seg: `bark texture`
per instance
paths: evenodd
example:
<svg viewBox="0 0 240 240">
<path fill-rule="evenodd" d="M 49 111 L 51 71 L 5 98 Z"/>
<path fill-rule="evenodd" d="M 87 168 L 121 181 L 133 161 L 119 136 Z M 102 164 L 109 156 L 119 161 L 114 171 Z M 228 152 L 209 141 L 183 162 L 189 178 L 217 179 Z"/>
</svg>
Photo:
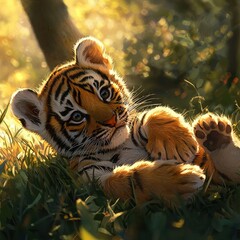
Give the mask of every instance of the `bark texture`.
<svg viewBox="0 0 240 240">
<path fill-rule="evenodd" d="M 73 23 L 68 13 L 67 7 L 62 0 L 21 0 L 22 5 L 28 17 L 38 42 L 48 65 L 51 71 L 56 65 L 63 63 L 73 57 L 73 46 L 76 42 L 82 35 Z"/>
<path fill-rule="evenodd" d="M 228 64 L 228 71 L 230 74 L 230 78 L 228 79 L 227 86 L 230 88 L 234 80 L 234 78 L 240 74 L 239 68 L 240 54 L 240 4 L 239 0 L 232 0 L 230 1 L 229 2 L 229 12 L 231 15 L 231 21 L 232 35 L 228 42 L 228 57 L 229 55 Z"/>
</svg>

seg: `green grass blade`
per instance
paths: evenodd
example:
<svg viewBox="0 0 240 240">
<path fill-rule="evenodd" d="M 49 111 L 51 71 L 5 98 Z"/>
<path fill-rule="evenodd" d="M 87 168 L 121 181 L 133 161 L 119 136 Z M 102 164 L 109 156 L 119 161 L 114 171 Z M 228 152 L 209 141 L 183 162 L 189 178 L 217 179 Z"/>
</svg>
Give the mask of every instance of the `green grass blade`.
<svg viewBox="0 0 240 240">
<path fill-rule="evenodd" d="M 2 172 L 3 172 L 7 161 L 6 160 L 4 161 L 0 164 L 0 174 L 2 174 Z"/>
<path fill-rule="evenodd" d="M 0 117 L 0 125 L 2 123 L 7 113 L 10 102 L 9 102 L 6 107 L 2 113 Z"/>
</svg>

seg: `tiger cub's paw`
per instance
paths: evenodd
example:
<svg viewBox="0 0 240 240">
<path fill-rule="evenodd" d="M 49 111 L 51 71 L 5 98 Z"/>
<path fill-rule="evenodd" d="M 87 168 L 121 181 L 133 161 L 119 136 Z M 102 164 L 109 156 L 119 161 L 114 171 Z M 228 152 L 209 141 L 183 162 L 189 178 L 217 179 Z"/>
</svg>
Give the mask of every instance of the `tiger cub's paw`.
<svg viewBox="0 0 240 240">
<path fill-rule="evenodd" d="M 211 113 L 209 113 L 202 116 L 201 116 L 195 121 L 193 125 L 194 127 L 194 131 L 196 138 L 198 142 L 206 151 L 210 153 L 216 150 L 222 149 L 226 147 L 228 144 L 232 142 L 232 125 L 230 121 L 225 117 L 223 117 L 217 116 Z"/>
<path fill-rule="evenodd" d="M 153 159 L 158 160 L 169 160 L 174 159 L 180 162 L 191 162 L 195 156 L 195 155 L 198 150 L 198 145 L 191 128 L 189 124 L 184 120 L 183 116 L 166 107 L 158 107 L 149 111 L 146 117 L 144 122 L 143 127 L 146 133 L 148 141 L 147 140 L 146 148 L 149 153 Z"/>
<path fill-rule="evenodd" d="M 129 199 L 134 198 L 138 204 L 154 199 L 161 199 L 165 205 L 171 208 L 177 207 L 179 204 L 179 198 L 186 200 L 191 199 L 203 184 L 205 179 L 203 171 L 199 166 L 187 164 L 180 164 L 173 160 L 166 161 L 162 160 L 158 160 L 153 162 L 143 161 L 137 162 L 130 166 L 122 166 L 118 167 L 108 174 L 101 176 L 100 181 L 104 191 L 107 196 L 120 199 L 125 201 Z"/>
<path fill-rule="evenodd" d="M 177 166 L 176 167 L 176 173 L 173 185 L 175 188 L 176 194 L 182 198 L 186 200 L 192 199 L 192 198 L 199 190 L 203 185 L 205 180 L 205 174 L 204 174 L 202 169 L 198 166 L 189 164 L 181 164 Z"/>
</svg>

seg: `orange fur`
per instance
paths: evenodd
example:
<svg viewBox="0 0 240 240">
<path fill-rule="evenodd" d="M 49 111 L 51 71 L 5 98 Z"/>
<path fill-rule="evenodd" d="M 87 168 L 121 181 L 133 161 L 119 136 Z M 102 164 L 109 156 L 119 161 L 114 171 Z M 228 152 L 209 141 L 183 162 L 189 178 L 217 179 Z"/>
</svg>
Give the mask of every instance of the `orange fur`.
<svg viewBox="0 0 240 240">
<path fill-rule="evenodd" d="M 87 46 L 83 52 L 84 56 L 85 54 L 86 59 L 88 59 L 91 63 L 98 64 L 102 64 L 102 63 L 107 66 L 109 67 L 110 62 L 109 61 L 107 58 L 103 57 L 103 55 L 101 55 L 102 49 L 96 44 L 88 46 Z"/>
<path fill-rule="evenodd" d="M 98 96 L 96 96 L 86 91 L 81 91 L 82 98 L 82 106 L 89 114 L 89 115 L 97 121 L 103 122 L 109 120 L 113 115 L 114 108 L 113 108 L 111 104 L 105 103 L 99 100 Z"/>
<path fill-rule="evenodd" d="M 194 158 L 197 151 L 198 147 L 197 143 L 193 135 L 190 125 L 186 123 L 182 115 L 175 112 L 169 108 L 165 107 L 158 107 L 149 111 L 143 125 L 146 129 L 148 137 L 148 142 L 146 146 L 148 151 L 154 159 L 175 159 L 180 162 L 185 161 L 190 161 Z"/>
<path fill-rule="evenodd" d="M 205 176 L 198 166 L 182 164 L 175 164 L 170 161 L 157 161 L 153 162 L 141 161 L 129 166 L 122 166 L 118 167 L 104 180 L 103 189 L 107 196 L 114 198 L 119 198 L 123 200 L 127 200 L 136 197 L 136 203 L 142 203 L 154 198 L 162 199 L 167 206 L 173 207 L 178 204 L 178 197 L 180 196 L 187 199 L 195 193 L 196 189 L 195 185 L 204 180 Z"/>
<path fill-rule="evenodd" d="M 200 146 L 198 153 L 197 153 L 195 158 L 193 161 L 193 163 L 201 167 L 204 171 L 207 177 L 208 175 L 209 179 L 211 177 L 214 183 L 222 183 L 222 180 L 216 170 L 213 162 L 209 154 L 205 153 L 204 149 L 201 147 Z"/>
</svg>

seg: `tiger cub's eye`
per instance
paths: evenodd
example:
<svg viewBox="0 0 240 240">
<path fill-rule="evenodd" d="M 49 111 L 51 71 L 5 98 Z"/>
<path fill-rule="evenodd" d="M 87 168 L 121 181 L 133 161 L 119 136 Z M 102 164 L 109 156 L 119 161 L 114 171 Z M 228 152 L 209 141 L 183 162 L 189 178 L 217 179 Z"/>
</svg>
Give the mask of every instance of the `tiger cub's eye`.
<svg viewBox="0 0 240 240">
<path fill-rule="evenodd" d="M 110 96 L 111 95 L 110 90 L 109 88 L 105 87 L 106 88 L 102 88 L 100 91 L 100 95 L 102 99 L 103 100 L 107 100 Z"/>
<path fill-rule="evenodd" d="M 76 111 L 72 113 L 71 117 L 71 121 L 79 123 L 83 121 L 85 118 L 85 114 L 83 114 L 83 113 L 79 111 Z"/>
</svg>

